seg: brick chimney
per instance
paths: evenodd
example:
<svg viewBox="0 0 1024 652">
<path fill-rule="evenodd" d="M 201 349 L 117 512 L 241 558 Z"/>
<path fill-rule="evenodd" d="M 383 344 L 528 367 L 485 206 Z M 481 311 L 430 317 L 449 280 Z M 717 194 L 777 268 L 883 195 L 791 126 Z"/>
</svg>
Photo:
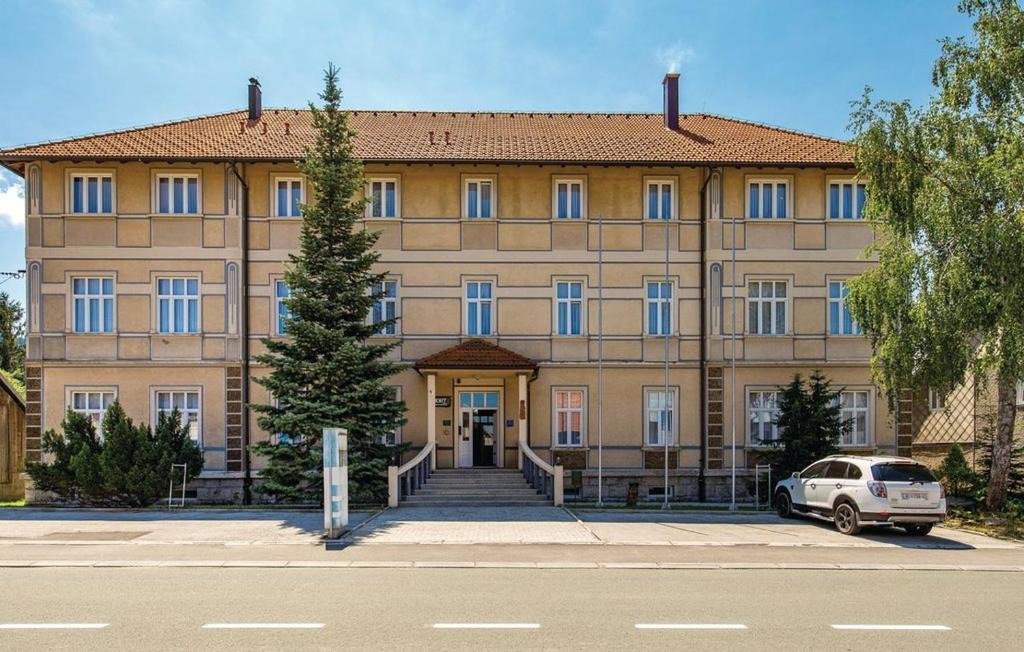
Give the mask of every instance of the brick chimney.
<svg viewBox="0 0 1024 652">
<path fill-rule="evenodd" d="M 672 130 L 678 130 L 679 126 L 679 79 L 680 75 L 677 73 L 667 73 L 663 80 L 663 113 L 665 128 Z"/>
<path fill-rule="evenodd" d="M 249 79 L 248 94 L 248 119 L 251 121 L 256 121 L 260 119 L 262 111 L 262 94 L 259 81 L 254 77 Z"/>
</svg>

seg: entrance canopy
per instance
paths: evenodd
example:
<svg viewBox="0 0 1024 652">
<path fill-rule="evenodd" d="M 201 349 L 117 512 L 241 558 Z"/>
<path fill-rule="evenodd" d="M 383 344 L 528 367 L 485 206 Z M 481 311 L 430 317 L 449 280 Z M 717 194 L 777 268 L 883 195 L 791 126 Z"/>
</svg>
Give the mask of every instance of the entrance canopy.
<svg viewBox="0 0 1024 652">
<path fill-rule="evenodd" d="M 482 339 L 469 339 L 457 345 L 420 359 L 414 366 L 419 372 L 450 370 L 474 370 L 535 371 L 537 367 L 536 361 Z"/>
</svg>

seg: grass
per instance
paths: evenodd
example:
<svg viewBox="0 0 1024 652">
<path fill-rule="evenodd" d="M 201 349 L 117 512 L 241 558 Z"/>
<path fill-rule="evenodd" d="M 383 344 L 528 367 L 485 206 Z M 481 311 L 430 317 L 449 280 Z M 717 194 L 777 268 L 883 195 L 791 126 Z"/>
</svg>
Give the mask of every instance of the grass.
<svg viewBox="0 0 1024 652">
<path fill-rule="evenodd" d="M 25 507 L 25 502 L 24 498 L 19 500 L 11 501 L 0 501 L 0 508 L 11 507 Z"/>
<path fill-rule="evenodd" d="M 1010 509 L 1003 512 L 994 514 L 975 509 L 959 508 L 950 508 L 944 526 L 996 537 L 1020 541 L 1024 539 L 1024 518 L 1018 510 Z"/>
</svg>

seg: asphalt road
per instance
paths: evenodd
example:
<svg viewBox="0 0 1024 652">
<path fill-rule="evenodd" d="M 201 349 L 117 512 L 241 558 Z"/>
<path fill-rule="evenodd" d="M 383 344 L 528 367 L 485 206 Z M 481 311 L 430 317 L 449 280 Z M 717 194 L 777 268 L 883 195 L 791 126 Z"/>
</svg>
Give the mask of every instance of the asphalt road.
<svg viewBox="0 0 1024 652">
<path fill-rule="evenodd" d="M 474 649 L 782 649 L 961 649 L 1014 650 L 1024 641 L 1024 574 L 999 572 L 736 570 L 692 571 L 623 570 L 191 568 L 0 568 L 0 650 L 75 649 Z"/>
</svg>

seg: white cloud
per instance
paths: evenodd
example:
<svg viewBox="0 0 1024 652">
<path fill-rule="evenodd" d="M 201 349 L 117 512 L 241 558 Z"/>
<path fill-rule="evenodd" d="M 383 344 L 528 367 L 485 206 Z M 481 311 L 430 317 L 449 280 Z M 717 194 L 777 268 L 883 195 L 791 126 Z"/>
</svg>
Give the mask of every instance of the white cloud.
<svg viewBox="0 0 1024 652">
<path fill-rule="evenodd" d="M 15 227 L 20 227 L 24 225 L 25 219 L 25 210 L 24 187 L 22 182 L 18 181 L 5 186 L 0 179 L 0 224 L 4 224 Z"/>
<path fill-rule="evenodd" d="M 683 65 L 691 62 L 695 57 L 695 51 L 690 47 L 685 45 L 680 42 L 676 42 L 667 46 L 660 48 L 656 53 L 656 60 L 670 73 L 678 73 Z"/>
</svg>

